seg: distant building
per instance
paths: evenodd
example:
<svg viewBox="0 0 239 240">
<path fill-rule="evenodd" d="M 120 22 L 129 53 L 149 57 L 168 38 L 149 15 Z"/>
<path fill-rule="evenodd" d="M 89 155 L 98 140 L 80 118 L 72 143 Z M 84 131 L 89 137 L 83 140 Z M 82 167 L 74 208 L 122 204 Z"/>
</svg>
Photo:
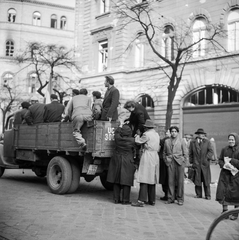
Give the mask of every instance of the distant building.
<svg viewBox="0 0 239 240">
<path fill-rule="evenodd" d="M 187 65 L 183 74 L 183 78 L 176 95 L 173 106 L 172 124 L 179 126 L 183 133 L 193 134 L 199 127 L 205 130 L 209 138 L 213 137 L 217 144 L 218 151 L 224 146 L 229 132 L 239 132 L 237 125 L 239 121 L 239 60 L 238 56 L 239 46 L 239 0 L 219 0 L 215 1 L 199 0 L 182 1 L 178 0 L 166 0 L 159 3 L 162 16 L 159 27 L 162 27 L 162 33 L 158 40 L 161 46 L 161 50 L 165 57 L 170 59 L 174 59 L 173 42 L 174 33 L 179 28 L 176 19 L 180 18 L 191 27 L 194 41 L 200 36 L 205 36 L 208 23 L 220 24 L 228 32 L 228 36 L 219 40 L 222 45 L 229 53 L 219 55 L 209 56 L 203 41 L 198 49 L 195 49 L 192 60 Z M 111 74 L 116 80 L 115 84 L 121 94 L 121 102 L 134 98 L 145 106 L 157 124 L 164 128 L 167 99 L 167 92 L 168 80 L 163 72 L 158 70 L 152 60 L 156 59 L 151 50 L 144 39 L 139 37 L 134 43 L 132 47 L 125 52 L 128 45 L 136 36 L 140 36 L 140 28 L 127 28 L 122 31 L 116 31 L 118 22 L 112 14 L 110 0 L 100 0 L 90 1 L 78 0 L 76 4 L 76 27 L 75 32 L 77 53 L 80 63 L 83 67 L 84 73 L 81 79 L 82 85 L 93 90 L 98 89 L 104 92 L 104 75 Z M 135 4 L 147 4 L 147 1 L 134 0 Z"/>
<path fill-rule="evenodd" d="M 15 55 L 23 52 L 29 42 L 39 42 L 45 44 L 56 44 L 67 49 L 74 49 L 74 35 L 75 17 L 74 12 L 75 10 L 72 4 L 72 0 L 70 0 L 71 4 L 70 6 L 65 0 L 64 5 L 56 4 L 57 1 L 45 0 L 34 1 L 36 0 L 2 0 L 0 3 L 0 47 L 0 89 L 1 93 L 0 96 L 1 104 L 5 104 L 1 100 L 4 97 L 2 93 L 4 84 L 8 84 L 14 88 L 17 86 L 18 90 L 20 90 L 19 99 L 27 100 L 32 95 L 36 94 L 36 91 L 39 86 L 33 67 L 27 67 L 28 64 L 19 66 L 13 59 Z M 56 88 L 64 88 L 69 87 L 64 82 L 58 80 L 54 83 Z M 69 73 L 67 77 L 72 78 L 74 74 Z M 1 122 L 1 112 L 0 115 L 0 126 Z"/>
</svg>

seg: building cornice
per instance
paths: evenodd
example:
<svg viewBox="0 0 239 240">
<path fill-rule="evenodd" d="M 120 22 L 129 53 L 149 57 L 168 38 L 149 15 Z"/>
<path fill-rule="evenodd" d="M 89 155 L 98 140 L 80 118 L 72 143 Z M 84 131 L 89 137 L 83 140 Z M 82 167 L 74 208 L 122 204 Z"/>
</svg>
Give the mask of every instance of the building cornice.
<svg viewBox="0 0 239 240">
<path fill-rule="evenodd" d="M 111 24 L 109 25 L 103 26 L 90 30 L 90 31 L 92 35 L 98 32 L 106 31 L 107 30 L 111 30 L 113 27 Z"/>
<path fill-rule="evenodd" d="M 66 6 L 50 3 L 44 2 L 32 0 L 9 0 L 7 1 L 17 2 L 21 2 L 21 3 L 23 2 L 35 4 L 48 6 L 53 7 L 54 7 L 70 10 L 75 10 L 73 9 L 75 8 Z"/>
</svg>

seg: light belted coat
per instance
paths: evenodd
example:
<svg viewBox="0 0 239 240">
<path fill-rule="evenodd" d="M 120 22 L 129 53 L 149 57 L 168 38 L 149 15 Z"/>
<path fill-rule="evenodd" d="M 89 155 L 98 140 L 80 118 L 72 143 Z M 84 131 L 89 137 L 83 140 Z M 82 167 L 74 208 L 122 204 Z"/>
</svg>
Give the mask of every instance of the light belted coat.
<svg viewBox="0 0 239 240">
<path fill-rule="evenodd" d="M 138 134 L 135 139 L 136 144 L 143 144 L 143 152 L 140 161 L 137 180 L 139 183 L 154 184 L 158 183 L 159 179 L 159 157 L 158 153 L 159 149 L 160 138 L 157 132 L 153 129 L 150 129 L 143 133 L 142 137 L 141 138 Z"/>
<path fill-rule="evenodd" d="M 163 157 L 164 160 L 166 165 L 169 166 L 170 166 L 173 160 L 173 159 L 180 165 L 181 165 L 186 162 L 187 156 L 188 158 L 188 153 L 186 145 L 184 141 L 184 140 L 179 137 L 177 137 L 174 141 L 174 145 L 172 142 L 172 138 L 166 139 L 164 146 Z"/>
</svg>

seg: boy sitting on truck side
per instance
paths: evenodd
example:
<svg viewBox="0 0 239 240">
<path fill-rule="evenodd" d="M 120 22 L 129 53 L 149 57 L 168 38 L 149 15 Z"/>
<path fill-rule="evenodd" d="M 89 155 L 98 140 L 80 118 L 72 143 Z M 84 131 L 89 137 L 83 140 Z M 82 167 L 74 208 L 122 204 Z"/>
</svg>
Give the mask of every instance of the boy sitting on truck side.
<svg viewBox="0 0 239 240">
<path fill-rule="evenodd" d="M 91 99 L 85 95 L 89 92 L 85 89 L 81 89 L 79 95 L 75 95 L 70 101 L 67 106 L 68 107 L 68 111 L 67 115 L 72 119 L 74 131 L 73 130 L 73 135 L 76 139 L 77 143 L 83 148 L 86 147 L 85 139 L 83 138 L 80 130 L 83 125 L 85 121 L 91 121 L 92 119 L 91 103 Z"/>
</svg>

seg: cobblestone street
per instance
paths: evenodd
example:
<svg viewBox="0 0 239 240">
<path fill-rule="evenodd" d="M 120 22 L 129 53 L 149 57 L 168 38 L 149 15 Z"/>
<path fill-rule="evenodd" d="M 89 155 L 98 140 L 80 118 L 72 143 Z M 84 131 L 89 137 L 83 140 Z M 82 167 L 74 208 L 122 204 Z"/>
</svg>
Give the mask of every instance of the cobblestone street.
<svg viewBox="0 0 239 240">
<path fill-rule="evenodd" d="M 27 169 L 23 175 L 21 170 L 6 170 L 3 176 L 0 180 L 0 240 L 56 240 L 60 239 L 73 240 L 79 239 L 86 240 L 90 239 L 103 240 L 154 240 L 158 239 L 179 240 L 201 240 L 205 239 L 207 230 L 212 221 L 221 213 L 221 207 L 215 200 L 215 195 L 216 187 L 212 184 L 212 200 L 198 199 L 194 199 L 194 185 L 191 183 L 185 184 L 185 202 L 183 206 L 179 206 L 175 204 L 168 205 L 158 199 L 162 196 L 161 185 L 157 185 L 157 199 L 155 207 L 147 206 L 141 208 L 137 208 L 126 205 L 112 204 L 112 193 L 105 190 L 102 186 L 98 178 L 89 183 L 85 182 L 83 178 L 76 193 L 69 195 L 55 195 L 49 192 L 45 178 L 39 178 L 34 175 L 35 174 Z M 132 193 L 131 197 L 132 201 L 137 200 L 138 186 L 132 188 Z M 217 179 L 219 167 L 214 165 L 212 170 L 214 179 Z M 228 220 L 224 221 L 225 231 L 232 231 L 229 227 L 232 221 Z M 218 236 L 217 240 L 226 240 L 223 236 Z"/>
</svg>

